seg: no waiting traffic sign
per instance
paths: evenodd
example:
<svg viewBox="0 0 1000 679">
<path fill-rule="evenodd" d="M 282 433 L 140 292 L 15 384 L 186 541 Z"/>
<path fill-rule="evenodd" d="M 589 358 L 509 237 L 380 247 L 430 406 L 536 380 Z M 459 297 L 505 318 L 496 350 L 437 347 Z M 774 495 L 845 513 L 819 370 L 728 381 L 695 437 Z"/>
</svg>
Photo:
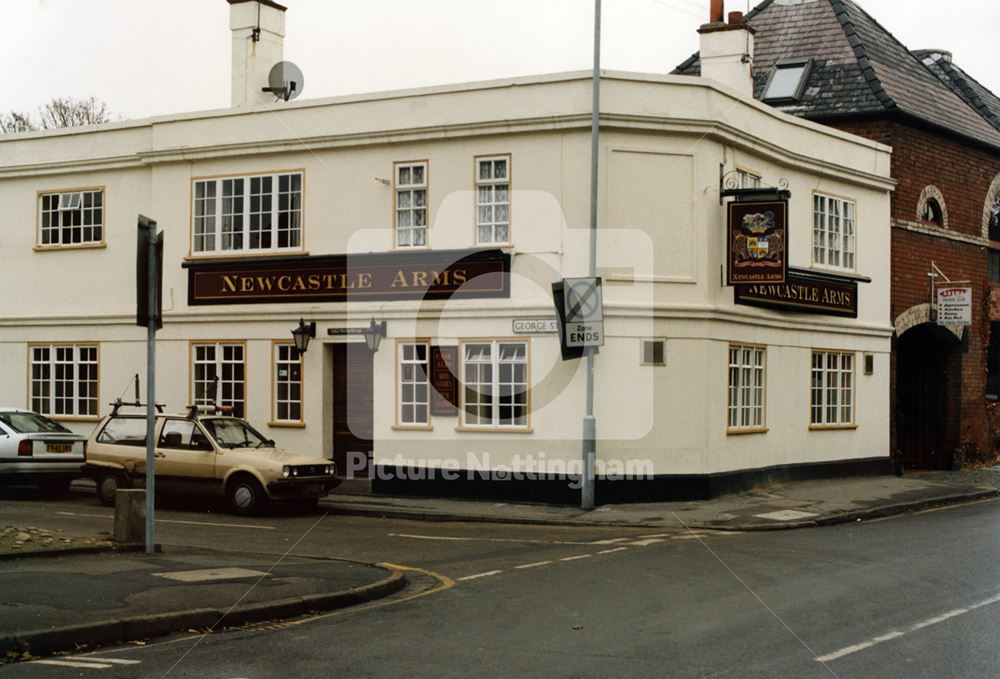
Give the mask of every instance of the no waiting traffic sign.
<svg viewBox="0 0 1000 679">
<path fill-rule="evenodd" d="M 576 278 L 574 279 L 565 279 L 564 313 L 566 346 L 575 348 L 598 347 L 604 345 L 602 287 L 600 278 Z"/>
</svg>

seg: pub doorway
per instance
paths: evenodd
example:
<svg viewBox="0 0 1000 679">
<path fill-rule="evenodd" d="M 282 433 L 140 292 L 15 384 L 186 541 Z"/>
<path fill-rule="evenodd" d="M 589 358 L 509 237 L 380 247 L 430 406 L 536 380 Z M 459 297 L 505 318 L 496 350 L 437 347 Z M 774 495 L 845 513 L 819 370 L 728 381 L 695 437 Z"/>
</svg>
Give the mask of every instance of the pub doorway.
<svg viewBox="0 0 1000 679">
<path fill-rule="evenodd" d="M 951 467 L 953 455 L 958 446 L 958 417 L 960 405 L 960 363 L 959 344 L 954 335 L 934 324 L 924 323 L 908 330 L 896 340 L 896 432 L 897 446 L 903 467 L 926 469 L 946 469 Z"/>
<path fill-rule="evenodd" d="M 332 363 L 333 377 L 333 458 L 340 476 L 368 479 L 373 447 L 373 355 L 364 342 L 345 342 L 332 345 L 333 359 Z"/>
</svg>

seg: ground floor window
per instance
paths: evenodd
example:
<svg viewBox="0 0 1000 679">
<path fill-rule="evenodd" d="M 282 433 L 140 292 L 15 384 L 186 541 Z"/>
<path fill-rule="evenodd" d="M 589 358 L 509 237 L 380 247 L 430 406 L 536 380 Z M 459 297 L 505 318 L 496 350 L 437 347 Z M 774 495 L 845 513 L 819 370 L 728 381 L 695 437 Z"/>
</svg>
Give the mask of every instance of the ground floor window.
<svg viewBox="0 0 1000 679">
<path fill-rule="evenodd" d="M 489 342 L 471 342 L 464 345 L 462 354 L 463 400 L 463 423 L 470 426 L 528 427 L 528 349 L 526 342 L 493 341 Z"/>
<path fill-rule="evenodd" d="M 854 423 L 854 353 L 828 351 L 814 351 L 812 357 L 811 402 L 811 424 L 820 426 L 827 425 L 848 425 Z"/>
<path fill-rule="evenodd" d="M 272 420 L 276 423 L 302 423 L 303 419 L 302 406 L 302 361 L 301 356 L 293 343 L 275 343 L 273 354 L 273 401 Z"/>
<path fill-rule="evenodd" d="M 91 344 L 73 345 L 33 345 L 29 347 L 30 365 L 30 408 L 35 412 L 55 416 L 82 417 L 96 417 L 98 413 L 98 346 Z"/>
<path fill-rule="evenodd" d="M 419 343 L 402 343 L 398 344 L 399 375 L 397 413 L 398 423 L 403 426 L 412 425 L 430 425 L 429 402 L 429 371 L 428 362 L 429 348 L 427 344 Z"/>
<path fill-rule="evenodd" d="M 765 394 L 765 363 L 766 351 L 764 347 L 751 346 L 729 345 L 729 409 L 728 426 L 730 430 L 745 430 L 764 428 Z"/>
<path fill-rule="evenodd" d="M 243 417 L 245 413 L 245 377 L 246 373 L 245 354 L 245 345 L 241 343 L 197 343 L 192 345 L 192 373 L 193 403 L 199 405 L 211 405 L 215 404 L 232 407 L 234 416 Z"/>
</svg>

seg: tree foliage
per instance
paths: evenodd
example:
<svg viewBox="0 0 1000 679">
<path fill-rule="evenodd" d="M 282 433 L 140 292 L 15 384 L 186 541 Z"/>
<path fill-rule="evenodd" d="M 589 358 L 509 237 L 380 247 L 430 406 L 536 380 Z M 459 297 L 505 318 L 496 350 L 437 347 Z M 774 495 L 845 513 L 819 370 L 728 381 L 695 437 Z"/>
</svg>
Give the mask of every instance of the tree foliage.
<svg viewBox="0 0 1000 679">
<path fill-rule="evenodd" d="M 105 103 L 93 97 L 82 99 L 56 97 L 41 107 L 33 114 L 15 111 L 0 114 L 0 133 L 9 133 L 51 129 L 103 123 L 111 120 L 111 113 Z"/>
</svg>

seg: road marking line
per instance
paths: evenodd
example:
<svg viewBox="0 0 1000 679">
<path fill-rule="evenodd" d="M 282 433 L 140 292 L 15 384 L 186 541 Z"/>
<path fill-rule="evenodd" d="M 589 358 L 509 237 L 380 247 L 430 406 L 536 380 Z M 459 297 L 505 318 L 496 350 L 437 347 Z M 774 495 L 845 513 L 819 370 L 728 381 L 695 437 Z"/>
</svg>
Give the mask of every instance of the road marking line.
<svg viewBox="0 0 1000 679">
<path fill-rule="evenodd" d="M 111 663 L 121 665 L 130 665 L 141 664 L 141 661 L 128 659 L 110 658 L 102 658 L 87 656 L 74 656 L 73 660 L 85 660 L 89 662 Z"/>
<path fill-rule="evenodd" d="M 648 539 L 642 540 L 627 543 L 634 546 L 647 546 L 663 542 L 663 539 Z"/>
<path fill-rule="evenodd" d="M 623 542 L 631 539 L 632 538 L 622 537 L 621 538 L 617 538 L 600 540 L 594 541 L 588 544 L 598 545 L 602 545 L 613 544 Z M 644 536 L 647 537 L 660 537 L 658 536 Z"/>
<path fill-rule="evenodd" d="M 829 654 L 815 658 L 819 662 L 826 662 L 838 659 L 865 649 L 870 648 L 880 643 L 901 637 L 908 633 L 912 633 L 992 604 L 1000 602 L 1000 594 L 963 608 L 955 609 L 912 625 L 904 631 L 893 631 L 873 638 L 865 642 L 849 646 Z"/>
<path fill-rule="evenodd" d="M 673 537 L 677 535 L 677 533 L 663 533 L 659 534 L 653 534 L 638 536 L 643 539 L 652 538 L 669 538 Z"/>
<path fill-rule="evenodd" d="M 458 578 L 456 578 L 456 581 L 465 581 L 477 579 L 492 576 L 498 574 L 502 572 L 501 570 L 494 570 Z"/>
<path fill-rule="evenodd" d="M 568 557 L 564 557 L 559 560 L 561 561 L 569 561 L 593 557 L 593 554 L 584 554 L 582 555 L 577 555 Z"/>
<path fill-rule="evenodd" d="M 391 537 L 398 537 L 416 539 L 450 541 L 473 541 L 481 538 L 467 537 L 441 536 L 420 535 L 388 533 L 387 535 Z"/>
<path fill-rule="evenodd" d="M 553 560 L 548 560 L 526 564 L 518 565 L 513 568 L 517 569 L 525 569 L 537 567 L 553 563 Z"/>
<path fill-rule="evenodd" d="M 622 551 L 627 551 L 627 547 L 617 547 L 619 548 L 610 549 L 602 550 L 595 553 L 599 554 L 609 554 Z"/>
<path fill-rule="evenodd" d="M 162 519 L 156 519 L 156 523 L 164 523 L 190 525 L 197 525 L 219 527 L 244 528 L 270 530 L 276 529 L 272 526 L 252 524 L 237 524 L 195 521 Z M 109 514 L 79 513 L 66 512 L 53 512 L 57 515 L 79 517 L 102 518 L 113 519 L 115 515 Z"/>
<path fill-rule="evenodd" d="M 58 666 L 78 668 L 99 669 L 105 669 L 112 668 L 113 664 L 105 664 L 102 662 L 84 662 L 61 660 L 44 659 L 40 660 L 31 661 L 31 664 L 38 664 Z"/>
<path fill-rule="evenodd" d="M 577 545 L 581 546 L 597 544 L 606 544 L 602 542 L 564 541 L 556 541 L 516 538 L 498 538 L 455 536 L 442 536 L 410 534 L 386 533 L 387 537 L 394 537 L 427 540 L 448 541 L 480 541 L 504 543 L 534 544 L 555 545 Z M 614 541 L 626 540 L 630 538 L 622 538 Z"/>
</svg>

